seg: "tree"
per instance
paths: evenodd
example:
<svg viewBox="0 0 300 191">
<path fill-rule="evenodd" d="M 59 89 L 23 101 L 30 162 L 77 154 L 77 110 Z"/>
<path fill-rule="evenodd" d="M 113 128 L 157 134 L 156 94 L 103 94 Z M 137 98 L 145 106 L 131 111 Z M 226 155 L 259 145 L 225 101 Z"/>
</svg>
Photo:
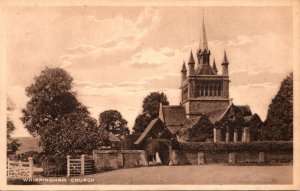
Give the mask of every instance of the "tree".
<svg viewBox="0 0 300 191">
<path fill-rule="evenodd" d="M 291 72 L 281 83 L 280 89 L 275 97 L 269 106 L 267 117 L 261 129 L 260 138 L 262 140 L 279 140 L 284 141 L 293 140 L 293 75 Z"/>
<path fill-rule="evenodd" d="M 76 93 L 72 89 L 73 78 L 64 70 L 60 68 L 47 68 L 42 71 L 40 75 L 34 78 L 34 83 L 25 89 L 27 94 L 30 99 L 27 104 L 25 109 L 22 110 L 23 115 L 21 119 L 27 129 L 33 136 L 40 135 L 40 144 L 43 148 L 44 153 L 47 155 L 64 156 L 68 154 L 72 155 L 83 154 L 99 147 L 105 136 L 97 127 L 95 119 L 91 118 L 86 107 L 81 104 L 76 97 Z"/>
<path fill-rule="evenodd" d="M 161 102 L 164 105 L 169 105 L 169 103 L 167 97 L 164 93 L 156 92 L 151 92 L 148 96 L 144 98 L 142 108 L 143 106 L 143 110 L 142 114 L 139 114 L 136 119 L 135 121 L 134 128 L 133 126 L 134 133 L 142 133 L 146 128 L 151 121 L 152 120 L 158 117 L 159 113 L 159 106 Z"/>
<path fill-rule="evenodd" d="M 7 153 L 10 154 L 15 154 L 18 149 L 20 145 L 20 143 L 18 143 L 18 139 L 12 139 L 11 134 L 15 129 L 15 127 L 13 123 L 9 117 L 8 115 L 7 117 Z M 8 96 L 7 103 L 7 111 L 13 111 L 15 109 L 15 105 Z"/>
<path fill-rule="evenodd" d="M 125 135 L 129 134 L 129 128 L 127 127 L 127 123 L 128 123 L 122 116 L 120 112 L 116 110 L 108 110 L 101 113 L 100 112 L 99 119 L 99 127 L 103 129 L 108 132 L 112 132 L 115 135 L 120 138 L 123 136 L 121 135 Z"/>
</svg>

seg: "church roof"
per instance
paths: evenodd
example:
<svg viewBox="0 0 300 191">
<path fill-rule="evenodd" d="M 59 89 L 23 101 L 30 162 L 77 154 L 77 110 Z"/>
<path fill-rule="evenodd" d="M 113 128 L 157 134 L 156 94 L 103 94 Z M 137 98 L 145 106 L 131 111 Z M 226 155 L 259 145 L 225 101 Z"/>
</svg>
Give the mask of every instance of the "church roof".
<svg viewBox="0 0 300 191">
<path fill-rule="evenodd" d="M 179 105 L 171 106 L 163 106 L 161 103 L 159 113 L 159 117 L 165 124 L 172 134 L 176 134 L 177 130 L 182 127 L 182 125 L 185 121 L 185 109 L 184 107 Z"/>
<path fill-rule="evenodd" d="M 185 108 L 182 106 L 162 106 L 162 110 L 164 118 L 163 120 L 167 126 L 170 125 L 172 126 L 181 125 L 185 122 Z"/>
<path fill-rule="evenodd" d="M 155 125 L 157 122 L 162 121 L 158 118 L 156 118 L 152 120 L 147 127 L 143 132 L 139 138 L 135 141 L 135 144 L 139 144 L 146 136 Z"/>
<path fill-rule="evenodd" d="M 196 72 L 196 75 L 216 75 L 216 74 L 212 67 L 208 64 L 203 64 L 199 65 L 199 66 Z"/>
<path fill-rule="evenodd" d="M 171 133 L 171 132 L 168 128 L 164 128 L 166 127 L 165 125 L 159 117 L 154 119 L 149 123 L 149 125 L 147 127 L 140 136 L 135 142 L 134 144 L 140 144 L 153 128 L 158 127 L 163 127 L 166 131 L 167 129 L 167 132 Z"/>
<path fill-rule="evenodd" d="M 217 110 L 212 111 L 208 113 L 207 114 L 209 118 L 209 120 L 213 123 L 217 122 L 218 121 L 223 118 L 223 117 L 227 112 L 230 109 L 231 105 L 228 106 Z"/>
</svg>

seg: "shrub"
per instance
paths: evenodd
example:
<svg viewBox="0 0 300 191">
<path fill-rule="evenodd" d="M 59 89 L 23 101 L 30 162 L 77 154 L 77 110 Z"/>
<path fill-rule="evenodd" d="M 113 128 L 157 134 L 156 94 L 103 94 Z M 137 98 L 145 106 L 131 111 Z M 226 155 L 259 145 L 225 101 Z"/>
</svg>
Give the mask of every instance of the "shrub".
<svg viewBox="0 0 300 191">
<path fill-rule="evenodd" d="M 43 175 L 48 177 L 57 176 L 65 176 L 67 171 L 67 160 L 65 156 L 64 158 L 60 157 L 48 156 L 42 159 L 42 161 Z"/>
</svg>

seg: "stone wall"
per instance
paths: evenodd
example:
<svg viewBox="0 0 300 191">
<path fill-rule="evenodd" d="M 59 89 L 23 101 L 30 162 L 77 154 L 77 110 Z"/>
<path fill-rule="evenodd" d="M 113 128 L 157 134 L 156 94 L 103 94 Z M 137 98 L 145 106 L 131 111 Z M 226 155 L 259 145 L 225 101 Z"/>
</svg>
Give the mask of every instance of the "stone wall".
<svg viewBox="0 0 300 191">
<path fill-rule="evenodd" d="M 148 165 L 146 158 L 145 151 L 141 150 L 94 150 L 93 153 L 93 159 L 95 162 L 95 167 L 97 171 L 110 170 L 122 168 L 128 168 L 138 166 L 144 166 Z"/>
<path fill-rule="evenodd" d="M 291 151 L 277 152 L 247 152 L 243 151 L 235 152 L 213 152 L 209 151 L 203 152 L 183 151 L 173 150 L 171 159 L 174 164 L 183 165 L 195 165 L 200 164 L 223 163 L 241 163 L 239 164 L 246 163 L 269 163 L 273 164 L 280 163 L 293 163 L 293 155 Z"/>
</svg>

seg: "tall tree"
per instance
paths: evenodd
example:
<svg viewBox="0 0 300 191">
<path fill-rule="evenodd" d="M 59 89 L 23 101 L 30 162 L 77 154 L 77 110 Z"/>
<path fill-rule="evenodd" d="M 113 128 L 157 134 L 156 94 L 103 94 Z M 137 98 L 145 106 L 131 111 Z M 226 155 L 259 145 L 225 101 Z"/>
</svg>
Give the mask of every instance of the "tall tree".
<svg viewBox="0 0 300 191">
<path fill-rule="evenodd" d="M 87 108 L 80 103 L 77 99 L 74 91 L 72 91 L 72 77 L 64 70 L 60 68 L 47 68 L 42 71 L 40 75 L 34 78 L 34 83 L 25 89 L 27 94 L 30 99 L 27 104 L 25 109 L 22 110 L 23 114 L 22 119 L 26 129 L 33 135 L 40 135 L 40 144 L 43 148 L 44 154 L 53 155 L 64 156 L 68 154 L 72 155 L 90 152 L 94 149 L 100 146 L 104 138 L 105 138 L 102 133 L 97 127 L 96 120 L 90 117 Z"/>
<path fill-rule="evenodd" d="M 279 90 L 272 102 L 269 106 L 267 117 L 261 129 L 260 135 L 262 140 L 280 140 L 285 141 L 293 139 L 293 75 L 291 72 L 282 82 Z"/>
<path fill-rule="evenodd" d="M 162 92 L 163 93 L 157 92 L 151 92 L 149 95 L 144 98 L 142 108 L 143 106 L 143 110 L 142 114 L 139 114 L 136 119 L 135 121 L 134 128 L 133 126 L 134 133 L 142 133 L 151 121 L 152 120 L 158 117 L 159 113 L 159 106 L 161 102 L 164 105 L 169 105 L 169 103 L 166 95 Z"/>
<path fill-rule="evenodd" d="M 100 112 L 99 119 L 99 127 L 102 128 L 108 132 L 112 132 L 115 135 L 120 138 L 123 136 L 121 135 L 125 135 L 129 134 L 129 128 L 127 127 L 127 123 L 128 123 L 123 117 L 119 111 L 115 110 L 108 110 L 101 113 Z"/>
</svg>

